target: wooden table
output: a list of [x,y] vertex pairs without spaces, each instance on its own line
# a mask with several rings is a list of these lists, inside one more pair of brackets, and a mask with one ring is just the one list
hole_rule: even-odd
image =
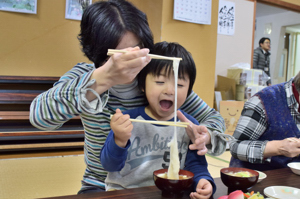
[[[130,199],[159,199],[163,198],[161,195],[161,191],[154,186],[150,187],[146,187],[138,188],[108,192],[94,193],[87,194],[66,196],[57,197],[53,197],[50,199],[108,199],[106,198],[115,199],[127,198]],[[272,186],[289,186],[297,188],[300,188],[300,176],[295,174],[288,168],[273,170],[264,172],[268,177],[250,189],[250,191],[259,192],[263,194],[263,190],[267,187]],[[217,188],[216,192],[212,198],[215,199],[223,195],[227,195],[227,188],[222,182],[220,178],[216,178],[215,181]],[[188,193],[182,198],[189,198]]]

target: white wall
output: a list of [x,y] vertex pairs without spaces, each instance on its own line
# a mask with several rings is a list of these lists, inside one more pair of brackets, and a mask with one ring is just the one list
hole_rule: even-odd
[[217,82],[217,75],[227,76],[227,69],[231,66],[237,63],[247,63],[251,64],[252,44],[253,23],[254,9],[254,2],[249,1],[233,0],[226,0],[229,1],[235,2],[235,34],[231,36],[218,34],[217,39],[216,65],[215,78],[215,85]]
[[[295,12],[290,11],[286,12],[262,17],[258,17],[256,21],[256,28],[254,42],[254,48],[257,48],[258,46],[259,39],[263,37],[268,37],[271,39],[270,72],[271,77],[272,81],[272,84],[280,83],[277,79],[278,75],[280,60],[282,50],[284,46],[284,42],[285,26],[300,24],[300,14]],[[266,34],[264,34],[265,24],[269,24],[270,22],[272,25],[272,31],[270,35]]]

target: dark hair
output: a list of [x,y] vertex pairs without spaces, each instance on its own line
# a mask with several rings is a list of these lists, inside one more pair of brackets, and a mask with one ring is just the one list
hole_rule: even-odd
[[264,37],[262,37],[259,41],[259,47],[261,43],[262,44],[266,41],[264,40],[269,40],[271,42],[270,38]]
[[81,31],[78,37],[84,53],[90,61],[94,62],[96,69],[103,64],[107,58],[107,49],[115,49],[127,31],[131,32],[136,35],[140,42],[139,46],[142,48],[145,47],[151,49],[153,46],[153,37],[148,23],[146,14],[139,10],[132,4],[124,0],[110,0],[106,1],[102,1],[94,3],[87,7],[83,14],[81,22]]
[[[186,73],[189,77],[190,82],[189,84],[188,95],[191,93],[193,85],[195,81],[196,75],[196,67],[193,59],[191,55],[184,47],[177,43],[160,42],[155,44],[153,49],[151,53],[164,56],[173,57],[181,57],[182,59],[179,64],[178,73],[178,78],[183,78]],[[141,70],[137,77],[138,77],[138,81],[139,87],[141,90],[145,90],[145,82],[147,74],[152,74],[156,76],[159,76],[161,71],[165,68],[169,75],[172,73],[173,69],[173,60],[152,59],[148,65]]]

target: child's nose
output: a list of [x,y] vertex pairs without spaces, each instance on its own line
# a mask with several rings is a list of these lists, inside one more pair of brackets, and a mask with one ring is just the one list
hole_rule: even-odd
[[165,94],[170,95],[174,95],[175,93],[175,89],[173,84],[166,84],[166,86],[164,92]]

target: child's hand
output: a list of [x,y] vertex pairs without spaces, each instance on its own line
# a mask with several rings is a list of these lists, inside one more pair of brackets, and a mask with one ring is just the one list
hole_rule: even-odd
[[187,119],[182,113],[181,111],[177,111],[178,118],[183,122],[189,122],[190,124],[191,125],[187,126],[186,131],[192,143],[189,147],[190,150],[197,150],[197,154],[200,155],[205,155],[207,152],[208,151],[206,147],[207,144],[210,144],[210,135],[207,128],[204,126],[199,125],[199,126],[194,124]]
[[125,147],[127,143],[131,136],[131,132],[133,128],[133,126],[130,120],[129,121],[130,117],[128,114],[124,115],[122,113],[120,109],[117,109],[116,112],[111,119],[110,126],[111,124],[111,129],[113,130],[114,134],[115,143],[119,146],[121,147]]
[[209,196],[211,196],[213,192],[213,188],[211,184],[208,180],[204,179],[200,179],[196,188],[196,192],[191,192],[190,194],[190,198],[195,199],[207,199],[211,197]]

